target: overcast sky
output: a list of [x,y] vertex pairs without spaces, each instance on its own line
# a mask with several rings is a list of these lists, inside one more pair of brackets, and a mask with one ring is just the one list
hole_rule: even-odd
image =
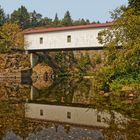
[[24,5],[28,10],[30,12],[34,10],[35,10],[40,13],[44,16],[51,17],[49,18],[54,18],[55,13],[58,13],[58,17],[61,18],[63,17],[65,12],[68,10],[69,10],[73,19],[77,19],[82,18],[89,19],[92,21],[97,21],[99,20],[100,22],[111,21],[109,11],[111,11],[116,8],[122,5],[127,5],[127,0],[0,0],[0,4],[7,14],[9,14],[14,11],[13,10],[18,8],[22,5]]

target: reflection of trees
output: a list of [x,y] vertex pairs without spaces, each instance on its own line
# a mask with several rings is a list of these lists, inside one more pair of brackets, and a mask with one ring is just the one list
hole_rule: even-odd
[[107,96],[101,96],[103,95],[96,94],[94,100],[94,101],[91,106],[94,106],[94,104],[97,108],[109,110],[115,110],[120,113],[127,117],[140,119],[140,101],[134,102],[136,101],[132,102],[129,102],[129,100],[124,98],[125,97],[122,97],[114,95],[110,95],[106,97]]
[[[104,137],[108,140],[115,140],[119,139],[119,140],[123,139],[124,135],[123,130],[124,129],[126,128],[123,126],[127,124],[126,119],[127,118],[121,118],[118,116],[119,114],[111,110],[109,111],[110,117],[108,118],[104,118],[104,122],[109,125],[108,126],[108,127],[102,131],[104,135]],[[121,117],[123,117],[122,115]]]
[[76,86],[73,99],[73,103],[86,104],[90,104],[92,99],[94,95],[94,91],[92,89],[92,81],[91,81],[88,79],[83,79],[85,80],[78,81],[77,88]]
[[137,120],[129,122],[125,129],[125,133],[127,137],[128,140],[139,140],[140,138],[140,122],[138,120],[136,121]]
[[4,100],[18,101],[22,101],[28,98],[29,98],[30,94],[29,96],[30,90],[30,86],[26,85],[23,85],[11,83],[5,83],[1,84],[0,82],[0,99],[1,101]]
[[136,121],[133,121],[131,120],[126,123],[121,121],[115,121],[116,118],[113,119],[113,121],[111,117],[110,120],[106,120],[106,123],[110,126],[108,127],[102,131],[102,132],[107,140],[139,140],[140,138],[140,123]]
[[37,133],[40,129],[49,127],[50,124],[47,122],[34,121],[27,120],[25,117],[25,107],[24,103],[16,103],[14,104],[10,102],[6,101],[7,102],[0,102],[0,138],[3,138],[7,132],[8,131],[10,130],[14,132],[16,135],[22,137],[20,138],[25,138],[31,133]]
[[[114,95],[106,96],[101,95],[97,94],[94,94],[93,102],[88,106],[92,108],[97,108],[98,111],[102,112],[106,111],[110,114],[110,118],[103,118],[104,122],[109,125],[108,127],[101,129],[103,134],[104,134],[105,140],[139,140],[140,138],[140,103],[138,99],[130,102],[126,98]],[[5,84],[0,86],[1,91],[0,94],[0,138],[3,138],[7,131],[11,130],[18,136],[22,138],[27,138],[30,133],[34,133],[35,134],[40,131],[44,128],[49,128],[55,126],[56,132],[58,128],[59,130],[59,125],[52,122],[47,122],[43,121],[26,119],[25,116],[25,110],[24,105],[25,99],[28,99],[29,97],[30,90],[28,86],[16,85],[10,85]],[[38,101],[51,101],[59,103],[63,102],[66,103],[77,103],[72,99],[81,97],[86,99],[90,97],[89,93],[92,93],[91,88],[91,84],[90,80],[69,79],[63,79],[55,81],[54,85],[42,90],[38,90],[39,95],[34,99]],[[129,122],[128,120],[127,123],[123,117],[122,120],[118,120],[115,114],[115,112],[122,114],[125,117],[129,118]],[[68,124],[63,124],[64,129],[69,133],[70,128]],[[101,114],[99,114],[98,119],[99,122],[102,121]]]
[[[84,97],[86,100],[88,97],[91,85],[90,81],[88,80],[72,79],[57,79],[59,80],[55,81],[53,85],[48,88],[40,90],[38,90],[38,94],[39,94],[35,99],[36,101],[43,100],[41,101],[45,100],[51,102],[49,101],[60,103],[62,102],[67,103],[71,103],[73,102],[73,98],[76,97],[74,98],[79,98],[79,96]],[[77,95],[75,96],[73,95]],[[78,103],[77,101],[76,103]]]
[[[110,126],[103,130],[103,133],[106,139],[109,140],[136,140],[140,139],[140,115],[139,117],[140,111],[140,103],[136,98],[137,102],[133,101],[129,102],[129,100],[123,97],[117,96],[116,95],[104,96],[97,94],[96,93],[94,101],[92,105],[90,105],[91,109],[93,107],[99,108],[98,109],[103,111],[104,110],[108,111],[109,115],[110,113],[110,118],[104,118],[105,123],[109,125],[107,126]],[[119,113],[128,119],[127,123],[125,118],[120,118],[123,120],[118,119],[115,115],[115,110],[118,114]]]
[[21,119],[24,117],[24,105],[22,103],[18,104],[19,103],[14,104],[10,102],[6,101],[8,102],[1,102],[0,105],[0,126],[1,124],[0,130],[3,134],[3,135],[5,134],[7,130],[12,129],[17,135],[18,133],[18,131],[21,130],[22,126],[22,124],[25,122]]
[[[56,124],[52,122],[43,121],[39,120],[26,119],[24,115],[24,109],[25,111],[24,104],[25,103],[18,103],[14,104],[10,102],[2,102],[0,105],[1,110],[0,111],[0,136],[2,137],[6,134],[7,130],[12,130],[16,135],[21,137],[22,138],[27,138],[29,134],[33,133],[36,134],[42,130],[44,128],[51,128],[52,126],[56,128],[56,130],[57,130],[60,124]],[[110,115],[110,117],[104,118],[102,118],[107,125],[109,126],[101,129],[104,136],[106,140],[133,140],[138,140],[140,137],[140,125],[139,121],[128,121],[126,124],[125,120],[118,120],[118,119],[115,114],[117,112],[113,111],[108,111],[104,109],[100,111],[102,112],[107,111]],[[66,124],[62,126],[65,128],[63,129],[67,131],[68,133],[71,126]],[[95,108],[97,107],[95,106],[94,106]]]
[[24,120],[24,104],[23,102],[27,99],[29,98],[30,94],[30,86],[11,83],[1,83],[0,86],[0,134],[2,138],[8,130],[12,129],[17,135],[22,135],[20,134],[25,132],[23,130]]

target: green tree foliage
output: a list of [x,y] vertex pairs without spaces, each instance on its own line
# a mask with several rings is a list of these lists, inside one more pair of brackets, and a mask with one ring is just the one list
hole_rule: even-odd
[[86,25],[87,24],[85,20],[85,19],[82,18],[80,21],[81,26],[82,25]]
[[75,20],[73,23],[74,27],[75,26],[81,25],[80,18],[79,20]]
[[6,20],[6,16],[3,9],[2,9],[0,5],[0,26],[4,24]]
[[21,6],[21,7],[17,9],[19,10],[14,10],[12,14],[11,15],[11,21],[16,23],[20,25],[23,29],[30,27],[30,17],[29,13],[26,8],[27,7]]
[[129,0],[129,7],[135,9],[135,13],[136,12],[140,11],[140,1],[138,0]]
[[[115,10],[112,14],[113,20],[114,18],[114,25],[110,28],[100,33],[98,38],[100,43],[104,44],[107,48],[106,51],[106,55],[107,59],[105,65],[100,71],[97,75],[97,80],[100,84],[101,86],[100,88],[106,91],[120,89],[124,86],[130,86],[133,84],[140,84],[140,43],[139,45],[140,39],[140,10],[139,12],[138,8],[136,12],[135,6],[131,8],[130,9],[130,5],[127,7],[123,6],[118,9]],[[119,49],[115,46],[121,46],[121,49]]]
[[27,8],[24,6],[22,6],[16,10],[13,11],[11,15],[5,15],[4,10],[3,10],[0,5],[0,26],[4,24],[5,22],[9,21],[17,24],[20,25],[22,29],[26,29],[29,28],[42,26],[49,27],[66,26],[70,26],[75,25],[75,26],[79,25],[94,24],[99,23],[99,21],[97,22],[91,22],[87,19],[81,18],[83,19],[74,20],[72,19],[69,11],[66,12],[63,18],[64,19],[59,19],[57,14],[56,12],[54,20],[48,17],[42,17],[42,15],[34,10],[33,12],[28,12]]
[[29,14],[30,16],[30,26],[32,27],[36,27],[41,25],[41,22],[42,16],[39,12],[38,14],[35,10]]
[[92,24],[96,24],[96,22],[92,22],[91,24],[90,20],[86,19],[86,20],[84,18],[77,20],[73,21],[73,25],[77,26],[78,25],[83,25]]
[[79,60],[77,61],[77,65],[80,70],[81,73],[86,73],[86,71],[89,65],[91,65],[91,63],[90,58],[88,54],[83,55],[82,53],[81,56]]
[[56,53],[55,60],[56,61],[58,66],[59,66],[61,72],[64,73],[69,73],[73,63],[74,63],[74,55],[72,51],[68,51],[66,52],[65,50],[64,52],[60,52]]
[[41,26],[51,27],[53,24],[53,22],[51,18],[45,17],[46,18],[42,18],[41,21]]
[[69,11],[68,10],[65,14],[63,19],[62,20],[61,24],[64,26],[72,26],[73,24],[73,20],[72,19]]
[[5,23],[4,25],[0,27],[0,52],[3,53],[10,52],[12,49],[17,48],[15,49],[19,48],[22,48],[24,43],[22,31],[18,25],[14,23]]
[[58,17],[57,12],[56,14],[53,22],[53,26],[55,26],[55,27],[60,25],[60,21]]

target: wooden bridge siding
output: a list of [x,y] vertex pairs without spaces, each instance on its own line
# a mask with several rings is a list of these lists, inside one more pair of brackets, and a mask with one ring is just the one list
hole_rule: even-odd
[[[75,49],[79,49],[77,48],[84,49],[89,49],[102,47],[104,45],[99,44],[97,37],[99,32],[107,27],[101,27],[99,28],[84,29],[80,30],[74,30],[51,32],[40,33],[26,34],[25,37],[25,49],[28,51],[51,50],[55,50],[59,49],[59,50]],[[67,42],[67,36],[71,35],[71,42]],[[43,38],[43,44],[40,44],[40,38]]]

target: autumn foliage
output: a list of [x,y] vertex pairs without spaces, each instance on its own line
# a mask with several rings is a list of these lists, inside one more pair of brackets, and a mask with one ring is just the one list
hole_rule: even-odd
[[18,49],[16,48],[20,49],[23,48],[24,44],[24,40],[22,31],[20,27],[18,27],[20,26],[14,23],[5,23],[4,25],[0,27],[0,52],[3,53],[9,52],[13,49]]
[[110,28],[99,33],[99,42],[105,44],[106,48],[106,52],[105,57],[106,55],[106,61],[103,68],[97,73],[98,88],[100,84],[100,89],[105,91],[107,92],[119,90],[119,91],[123,89],[123,87],[127,86],[128,87],[132,87],[139,86],[140,84],[140,11],[138,7],[137,6],[137,1],[131,0],[132,6],[131,3],[128,7],[122,6],[112,12],[112,17],[114,21],[114,25]]

